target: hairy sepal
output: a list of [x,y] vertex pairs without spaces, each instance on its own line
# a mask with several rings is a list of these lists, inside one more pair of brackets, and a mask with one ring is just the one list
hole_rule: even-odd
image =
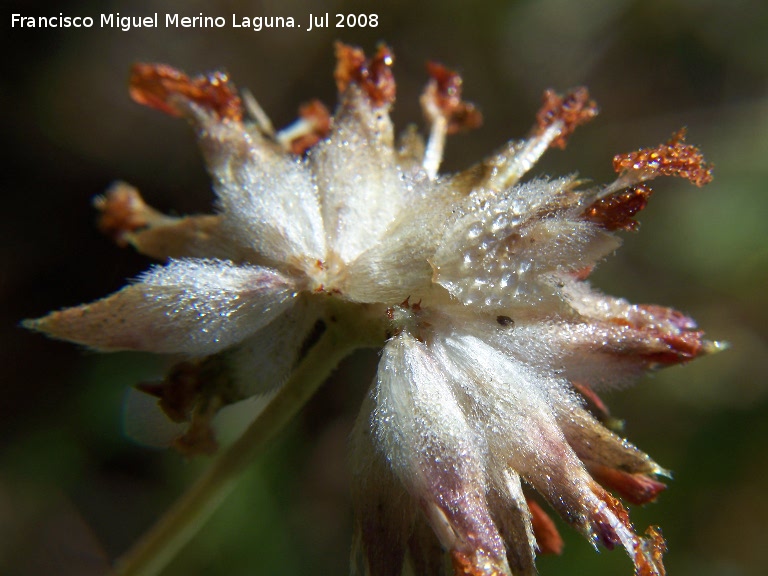
[[262,135],[253,127],[233,122],[221,122],[204,111],[193,109],[201,146],[217,192],[219,209],[224,219],[223,225],[236,241],[280,265],[295,264],[300,266],[326,257],[326,246],[317,188],[311,171],[304,160],[286,152]]
[[578,219],[570,207],[576,200],[572,198],[573,178],[563,178],[555,181],[538,180],[514,187],[498,198],[469,197],[465,207],[456,210],[458,217],[446,227],[439,247],[432,260],[434,271],[433,281],[443,286],[455,297],[465,304],[488,310],[537,306],[549,306],[553,312],[563,303],[554,275],[590,266],[620,245],[618,239],[591,223]]
[[459,405],[437,361],[423,344],[404,331],[388,343],[384,350],[378,373],[371,424],[378,449],[389,458],[394,472],[420,506],[442,545],[450,551],[456,572],[461,568],[472,574],[509,574],[504,546],[488,509],[485,497],[484,447]]
[[167,266],[157,266],[140,277],[138,282],[128,286],[110,296],[92,303],[51,313],[41,319],[26,321],[25,326],[45,333],[50,336],[75,342],[100,351],[132,350],[204,356],[224,350],[265,326],[291,306],[296,290],[294,282],[276,271],[256,266],[237,266],[228,261],[187,259],[172,261]]
[[367,249],[377,244],[400,210],[404,209],[405,189],[397,166],[392,125],[385,107],[375,106],[357,84],[351,84],[342,95],[343,100],[334,118],[333,127],[329,136],[310,151],[309,161],[316,178],[321,200],[323,220],[330,250],[339,255],[342,261],[349,263]]

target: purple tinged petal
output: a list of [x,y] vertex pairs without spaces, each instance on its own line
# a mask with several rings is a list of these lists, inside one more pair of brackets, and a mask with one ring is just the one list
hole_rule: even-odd
[[441,366],[426,346],[404,331],[387,343],[380,362],[371,421],[376,447],[391,463],[394,472],[420,507],[444,547],[450,551],[458,574],[460,568],[475,574],[509,574],[503,542],[494,523],[485,498],[486,489],[484,448],[457,402]]

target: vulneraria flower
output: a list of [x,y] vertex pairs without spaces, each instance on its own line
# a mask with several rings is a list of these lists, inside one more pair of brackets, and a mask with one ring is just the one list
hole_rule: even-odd
[[439,64],[428,65],[431,78],[420,100],[430,129],[426,142],[411,128],[396,143],[388,112],[395,98],[391,53],[382,46],[370,60],[358,49],[338,43],[336,77],[341,102],[333,118],[318,101],[302,107],[298,122],[277,133],[251,95],[240,96],[224,73],[191,78],[167,66],[139,64],[132,70],[131,95],[140,103],[186,118],[196,131],[217,195],[216,215],[168,217],[147,206],[134,188],[119,183],[97,202],[104,232],[150,256],[166,261],[110,297],[26,322],[27,327],[101,351],[140,350],[183,356],[164,381],[140,385],[180,427],[174,445],[189,454],[216,448],[213,423],[220,408],[249,399],[269,399],[328,330],[346,329],[359,346],[382,346],[379,368],[354,429],[352,441],[356,527],[354,562],[363,574],[399,574],[407,565],[417,574],[444,573],[446,552],[454,574],[534,574],[534,552],[559,552],[563,541],[539,502],[544,501],[595,544],[625,547],[639,576],[663,574],[664,541],[655,527],[638,537],[623,506],[608,490],[637,505],[651,501],[666,487],[654,478],[666,471],[611,429],[612,420],[594,390],[630,381],[650,369],[682,363],[721,348],[705,339],[691,318],[665,307],[633,304],[598,293],[585,280],[596,263],[620,246],[615,231],[636,229],[634,217],[652,194],[647,182],[660,175],[681,176],[700,186],[712,179],[700,153],[678,131],[667,144],[615,157],[618,180],[606,186],[586,186],[574,176],[520,180],[549,147],[563,147],[575,128],[596,115],[597,107],[583,87],[562,96],[548,90],[530,135],[458,174],[438,174],[446,135],[480,125],[480,112],[462,99],[462,78]]

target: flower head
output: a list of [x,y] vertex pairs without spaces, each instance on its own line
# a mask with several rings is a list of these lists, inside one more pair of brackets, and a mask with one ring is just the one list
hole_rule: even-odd
[[140,103],[186,118],[196,131],[217,195],[216,215],[174,218],[148,207],[134,188],[119,183],[97,201],[103,231],[152,257],[167,260],[108,298],[26,322],[28,327],[99,350],[141,350],[183,356],[163,382],[141,384],[179,428],[174,445],[188,453],[215,450],[213,420],[223,407],[251,398],[270,399],[329,325],[349,325],[361,346],[382,345],[379,368],[354,429],[352,444],[356,518],[356,562],[369,575],[400,574],[406,561],[420,574],[439,572],[447,551],[455,574],[533,574],[535,552],[559,552],[563,542],[538,501],[542,500],[596,544],[625,547],[639,575],[663,574],[664,542],[656,528],[638,537],[622,504],[608,490],[635,504],[652,501],[665,486],[654,478],[666,471],[610,429],[611,421],[595,390],[632,380],[649,369],[685,362],[721,347],[704,339],[692,319],[665,307],[633,304],[595,292],[586,279],[596,263],[619,246],[616,230],[632,230],[652,191],[646,182],[660,175],[682,176],[701,186],[712,177],[699,152],[678,133],[665,145],[615,157],[618,180],[606,186],[585,187],[574,176],[520,180],[549,147],[563,147],[576,127],[596,116],[597,107],[583,87],[562,96],[548,90],[529,138],[511,142],[488,159],[455,175],[438,174],[446,135],[480,125],[480,111],[462,99],[462,78],[434,62],[421,102],[430,129],[426,142],[412,129],[396,143],[388,112],[395,99],[391,52],[382,46],[370,60],[359,49],[338,44],[336,78],[341,100],[333,119],[318,101],[302,107],[299,121],[278,133],[251,95],[238,93],[225,73],[191,78],[167,66],[141,64],[133,69],[130,94]]

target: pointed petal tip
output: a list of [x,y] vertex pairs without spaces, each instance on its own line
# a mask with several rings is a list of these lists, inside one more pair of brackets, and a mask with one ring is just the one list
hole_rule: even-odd
[[674,478],[673,472],[670,470],[662,467],[656,464],[654,470],[651,472],[653,475],[665,478],[669,480],[673,480]]
[[638,473],[631,473],[601,465],[590,466],[590,472],[595,479],[605,487],[614,491],[624,498],[627,502],[637,505],[642,505],[655,501],[659,494],[667,489],[666,485],[654,479],[649,475]]
[[112,296],[90,303],[54,311],[42,317],[33,319],[26,319],[21,322],[22,327],[45,335],[54,339],[67,341],[82,345],[94,350],[105,352],[131,348],[117,345],[113,340],[114,333],[104,328],[109,319],[105,317],[105,305],[115,298],[114,293]]
[[702,351],[703,355],[710,355],[722,352],[727,350],[731,348],[731,344],[726,341],[713,341],[705,340],[702,344]]
[[[52,312],[42,317],[22,320],[19,324],[21,328],[42,334],[52,339],[68,341],[72,341],[61,327],[59,320],[63,314],[72,309],[65,309]],[[82,342],[75,342],[81,345]]]
[[42,318],[26,319],[21,320],[19,324],[20,327],[31,331],[40,332],[44,332],[40,326],[41,322],[44,318],[43,316]]
[[531,518],[532,528],[539,553],[543,555],[550,554],[561,555],[564,547],[564,542],[553,520],[535,500],[527,499],[527,503],[531,514]]

